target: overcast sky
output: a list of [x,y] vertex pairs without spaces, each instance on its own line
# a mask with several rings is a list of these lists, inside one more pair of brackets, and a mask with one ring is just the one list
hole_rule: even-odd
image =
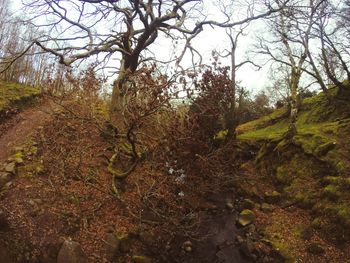
[[[210,63],[211,54],[213,50],[217,50],[221,51],[230,48],[229,40],[224,29],[214,28],[214,29],[208,26],[193,40],[192,44],[202,55],[205,63]],[[255,93],[265,87],[268,80],[267,76],[268,74],[268,68],[266,67],[258,71],[254,67],[249,64],[247,64],[240,69],[237,74],[237,80],[241,82],[242,85]],[[246,35],[240,38],[239,39],[237,51],[237,64],[245,60],[249,51],[253,49],[254,37],[255,33],[259,35],[259,30],[261,31],[263,27],[263,22],[255,21],[244,31]],[[173,51],[173,46],[169,41],[165,41],[160,38],[155,42],[150,49],[161,59],[166,59]],[[215,1],[207,1],[209,14],[213,19],[220,21],[222,18],[213,5]],[[22,15],[19,10],[20,8],[20,1],[14,1],[12,5],[13,10],[17,10],[16,15]],[[239,20],[242,15],[238,11],[233,14],[235,15],[234,20]],[[229,59],[222,59],[223,65],[230,65]],[[188,55],[184,60],[190,61],[190,57]],[[257,58],[252,58],[254,62],[258,62]],[[244,12],[243,15],[247,15]]]

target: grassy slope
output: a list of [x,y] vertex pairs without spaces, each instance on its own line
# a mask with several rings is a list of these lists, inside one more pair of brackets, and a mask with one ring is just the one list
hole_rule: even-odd
[[12,83],[8,83],[1,81],[0,82],[0,112],[5,111],[13,107],[18,107],[21,103],[22,102],[27,100],[40,93],[40,90],[37,88],[25,85]]
[[[287,202],[294,203],[310,212],[312,228],[320,230],[321,235],[336,243],[350,242],[350,112],[350,89],[340,91],[334,88],[330,90],[333,99],[330,103],[322,93],[304,100],[301,105],[297,123],[298,134],[293,138],[292,144],[287,144],[283,137],[288,127],[287,110],[282,108],[269,115],[242,125],[238,129],[238,139],[253,142],[262,145],[255,161],[259,173],[267,176]],[[276,221],[272,225],[284,224],[285,223]],[[267,233],[271,237],[277,233]],[[272,238],[275,243],[279,241]]]

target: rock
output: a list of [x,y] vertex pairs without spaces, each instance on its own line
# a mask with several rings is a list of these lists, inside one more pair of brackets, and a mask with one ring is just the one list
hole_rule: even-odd
[[152,261],[151,259],[145,256],[141,256],[135,255],[133,256],[132,257],[132,262],[135,263],[151,263]]
[[255,216],[254,212],[248,209],[245,209],[239,214],[238,221],[239,224],[244,227],[254,222],[255,220]]
[[248,199],[244,199],[241,204],[240,207],[242,210],[245,209],[253,209],[255,207],[255,203],[252,200]]
[[5,167],[5,171],[7,172],[15,175],[16,173],[16,164],[15,162],[12,162],[8,163]]
[[232,200],[227,200],[226,203],[226,208],[230,210],[234,209],[234,206]]
[[0,173],[0,189],[4,187],[13,177],[10,173],[5,172],[1,172],[3,173]]
[[187,252],[191,252],[193,248],[193,245],[191,241],[185,241],[183,244],[183,249]]
[[270,203],[271,204],[275,204],[279,202],[280,202],[281,198],[281,194],[280,193],[276,191],[271,191],[273,192],[265,192],[265,198],[266,202]]
[[0,211],[0,231],[1,231],[5,230],[9,228],[9,224],[7,216],[5,212],[1,210]]
[[271,212],[273,212],[275,209],[275,207],[269,204],[265,203],[264,202],[261,206],[261,210],[266,213]]
[[106,234],[105,240],[106,244],[105,249],[106,253],[106,257],[109,262],[113,262],[115,259],[117,255],[119,248],[120,241],[119,240],[113,233],[110,232]]
[[308,245],[306,249],[307,252],[312,254],[319,255],[324,254],[325,251],[324,250],[319,244],[313,243],[309,245]]
[[88,259],[86,255],[82,249],[79,243],[75,242],[71,240],[65,240],[58,254],[57,261],[57,263],[88,263]]

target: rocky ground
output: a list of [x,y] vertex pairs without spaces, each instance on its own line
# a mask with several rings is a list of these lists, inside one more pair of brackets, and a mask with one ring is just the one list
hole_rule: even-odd
[[286,197],[283,193],[258,166],[256,160],[260,145],[243,142],[232,142],[217,150],[207,159],[197,159],[193,166],[205,163],[209,167],[205,175],[188,167],[169,167],[168,163],[144,161],[125,182],[121,200],[111,193],[111,177],[107,169],[110,152],[108,143],[101,134],[100,126],[86,118],[77,118],[68,111],[56,108],[54,114],[49,103],[43,102],[40,106],[28,108],[1,125],[0,148],[1,165],[0,180],[0,262],[56,262],[60,263],[79,262],[217,262],[230,263],[255,262],[350,262],[350,248],[348,243],[335,244],[314,227],[310,210],[304,209]]

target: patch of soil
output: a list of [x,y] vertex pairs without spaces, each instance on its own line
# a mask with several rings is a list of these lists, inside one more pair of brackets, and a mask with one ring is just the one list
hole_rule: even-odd
[[36,105],[25,109],[4,122],[1,122],[0,127],[0,163],[6,160],[9,156],[14,147],[23,143],[32,135],[37,128],[47,122],[50,118],[50,112],[52,105],[49,101],[45,100]]

